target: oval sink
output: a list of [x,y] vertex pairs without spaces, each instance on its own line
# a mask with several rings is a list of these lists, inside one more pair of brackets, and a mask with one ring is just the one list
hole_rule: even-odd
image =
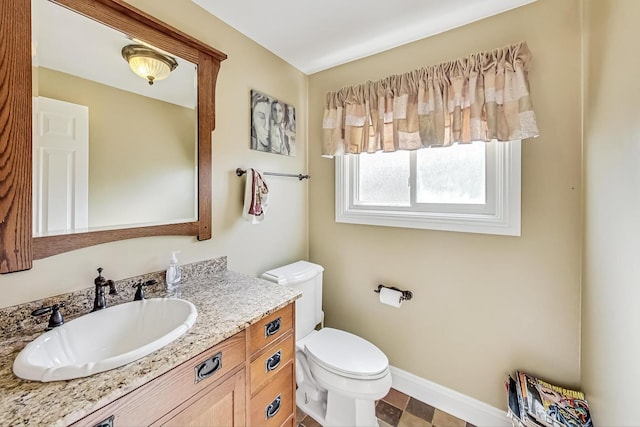
[[196,322],[197,310],[192,303],[179,299],[158,298],[124,303],[82,316],[42,334],[24,348],[14,360],[13,371],[20,378],[45,382],[84,377],[122,366],[165,346],[182,335]]

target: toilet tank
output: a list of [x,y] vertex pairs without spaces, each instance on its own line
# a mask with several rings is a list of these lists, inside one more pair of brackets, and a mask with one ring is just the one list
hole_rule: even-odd
[[299,261],[294,263],[270,270],[264,273],[260,278],[276,283],[298,289],[302,292],[302,296],[296,300],[296,341],[310,333],[322,320],[322,291],[323,267],[319,265],[305,261]]

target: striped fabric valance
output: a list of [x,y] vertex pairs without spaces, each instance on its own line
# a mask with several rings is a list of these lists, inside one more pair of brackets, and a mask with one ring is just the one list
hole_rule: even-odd
[[329,157],[346,153],[412,150],[434,145],[443,146],[474,141],[508,141],[538,136],[538,130],[529,92],[528,71],[531,54],[525,42],[487,52],[476,53],[460,59],[349,87],[327,93],[323,123],[324,136],[322,154]]

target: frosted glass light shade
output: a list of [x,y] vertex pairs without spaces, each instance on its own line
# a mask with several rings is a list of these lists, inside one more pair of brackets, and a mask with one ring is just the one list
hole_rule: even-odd
[[143,78],[147,79],[151,86],[155,81],[165,79],[178,65],[175,59],[169,56],[158,52],[148,47],[141,45],[127,45],[122,50],[122,55],[127,62],[134,73]]

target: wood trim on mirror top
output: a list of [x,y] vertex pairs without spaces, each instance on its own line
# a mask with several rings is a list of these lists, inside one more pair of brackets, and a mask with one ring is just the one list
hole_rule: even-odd
[[31,32],[31,0],[0,1],[0,95],[0,274],[30,269],[33,260],[102,243],[133,238],[166,235],[190,235],[202,240],[211,239],[211,139],[215,124],[215,87],[220,64],[227,55],[133,7],[121,0],[50,0],[122,32],[197,64],[198,80],[198,220],[193,222],[41,237],[32,237],[32,106]]

